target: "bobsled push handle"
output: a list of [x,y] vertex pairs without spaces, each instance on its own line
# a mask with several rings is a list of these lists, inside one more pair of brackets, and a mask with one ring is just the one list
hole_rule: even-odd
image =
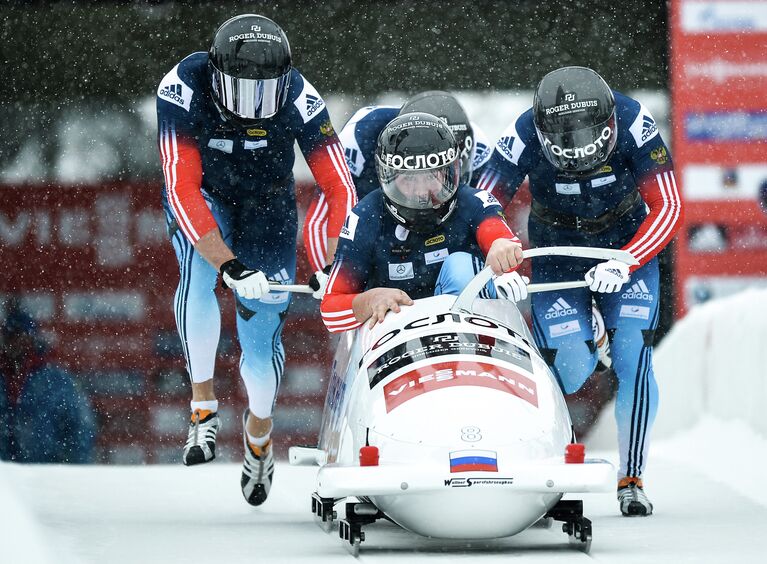
[[315,291],[308,285],[288,285],[270,281],[269,285],[270,287],[270,292],[282,292],[305,293],[310,294]]
[[[529,249],[523,251],[523,257],[526,259],[539,256],[567,256],[600,260],[617,260],[633,266],[639,264],[635,257],[626,250],[615,249],[569,246],[554,246]],[[458,297],[450,311],[470,311],[474,300],[479,293],[493,277],[493,273],[490,267],[484,267],[467,285]],[[531,284],[527,287],[529,293],[584,287],[588,285],[584,279],[578,281],[560,282],[540,284]]]

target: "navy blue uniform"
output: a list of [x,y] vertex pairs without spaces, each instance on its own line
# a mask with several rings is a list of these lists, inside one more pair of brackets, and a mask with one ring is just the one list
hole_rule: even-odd
[[321,307],[324,322],[330,331],[344,331],[361,326],[351,311],[351,302],[356,295],[372,288],[381,287],[401,289],[414,299],[433,296],[443,264],[449,256],[458,253],[467,253],[475,259],[472,274],[482,268],[485,255],[493,241],[498,237],[514,238],[502,217],[502,210],[497,200],[488,193],[465,186],[458,188],[456,209],[436,231],[427,234],[415,233],[402,227],[385,208],[383,191],[379,189],[369,194],[352,211],[341,233],[327,291]]
[[[399,114],[400,106],[364,106],[352,116],[338,135],[344,149],[346,161],[353,178],[359,201],[379,187],[375,161],[375,153],[378,137],[385,126]],[[325,266],[326,238],[324,233],[327,210],[324,195],[318,195],[308,210],[303,234],[313,268],[318,270]],[[490,159],[492,149],[482,131],[472,122],[472,128],[474,133],[472,150],[473,154],[472,184],[479,179],[484,166]]]
[[[652,336],[658,322],[658,271],[656,255],[673,237],[681,223],[681,204],[674,177],[670,154],[649,111],[637,101],[615,91],[618,139],[615,151],[605,165],[587,176],[576,177],[564,175],[544,157],[534,125],[532,110],[525,112],[503,133],[477,186],[489,191],[505,205],[509,202],[524,179],[528,176],[533,205],[528,225],[531,246],[572,245],[626,249],[640,261],[639,267],[633,267],[630,281],[620,292],[609,294],[593,293],[610,335],[613,366],[620,382],[616,407],[621,457],[619,476],[640,476],[645,466],[649,433],[657,408],[657,388],[652,367]],[[538,293],[532,296],[533,332],[538,345],[568,394],[578,390],[597,365],[597,353],[591,328],[591,292],[586,288]],[[595,263],[589,260],[558,257],[533,258],[533,283],[581,279]]]
[[[260,120],[247,129],[234,128],[222,118],[211,96],[207,53],[199,52],[186,57],[164,77],[157,91],[158,139],[165,180],[163,198],[170,234],[180,266],[180,280],[175,299],[176,318],[191,379],[195,384],[212,378],[220,328],[220,316],[214,292],[218,273],[193,248],[200,238],[213,229],[219,229],[224,240],[243,264],[263,271],[270,279],[290,284],[295,276],[297,222],[293,173],[295,141],[300,147],[329,203],[328,236],[337,237],[344,219],[356,201],[353,184],[322,97],[296,68],[291,70],[287,103],[271,118]],[[286,293],[269,293],[259,300],[247,300],[237,296],[237,326],[243,353],[240,369],[248,391],[251,411],[258,417],[269,418],[284,364],[281,331],[290,296]]]

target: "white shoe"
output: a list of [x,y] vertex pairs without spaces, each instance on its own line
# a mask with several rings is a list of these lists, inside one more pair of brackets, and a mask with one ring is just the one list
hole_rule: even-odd
[[217,412],[197,409],[192,413],[188,431],[188,436],[184,447],[183,456],[183,464],[189,466],[209,462],[215,458],[216,437],[221,425]]

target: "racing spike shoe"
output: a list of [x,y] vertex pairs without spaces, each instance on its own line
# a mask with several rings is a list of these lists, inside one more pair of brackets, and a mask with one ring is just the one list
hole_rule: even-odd
[[[250,443],[244,431],[244,439],[245,455],[241,479],[241,487],[243,495],[250,505],[259,506],[267,499],[271,487],[274,471],[274,462],[272,444],[271,440],[261,448]],[[247,419],[247,411],[243,418],[243,427]]]
[[648,516],[652,514],[653,510],[653,506],[644,492],[643,488],[642,479],[635,477],[625,477],[618,482],[617,496],[622,514],[625,516]]
[[188,437],[184,447],[183,458],[183,464],[189,466],[209,462],[215,458],[216,435],[220,428],[220,420],[218,414],[209,410],[203,410],[197,409],[192,413],[188,431]]

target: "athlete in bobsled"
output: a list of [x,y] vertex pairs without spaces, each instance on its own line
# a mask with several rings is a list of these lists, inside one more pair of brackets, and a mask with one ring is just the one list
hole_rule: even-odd
[[338,247],[321,309],[323,321],[332,333],[352,329],[369,320],[371,325],[383,320],[388,311],[399,312],[401,305],[412,305],[412,300],[438,294],[457,294],[486,263],[500,276],[488,291],[495,297],[495,287],[504,296],[516,301],[526,297],[526,279],[514,271],[522,261],[522,246],[506,223],[501,207],[492,195],[460,184],[461,174],[460,151],[455,137],[443,120],[426,113],[407,113],[399,116],[389,123],[380,134],[376,154],[376,165],[381,188],[370,193],[350,213],[340,234]]
[[[377,143],[381,133],[391,120],[402,114],[415,112],[428,113],[444,120],[456,138],[460,152],[461,176],[460,183],[473,186],[479,178],[485,163],[489,160],[493,147],[476,123],[472,122],[454,95],[444,91],[424,91],[410,98],[401,106],[381,105],[364,107],[355,112],[339,133],[339,138],[344,148],[344,154],[359,200],[380,187],[377,171],[376,156]],[[328,209],[326,197],[320,190],[316,190],[315,195],[307,210],[303,231],[303,238],[312,268],[318,271],[331,268],[326,260],[327,252],[326,238]]]
[[582,446],[574,443],[570,420],[560,387],[543,360],[514,302],[527,296],[527,280],[514,272],[524,257],[521,247],[506,223],[499,205],[490,194],[461,185],[456,139],[440,118],[420,112],[398,116],[380,134],[376,157],[381,188],[368,195],[352,210],[343,228],[321,311],[328,330],[342,332],[332,369],[318,448],[291,448],[291,463],[315,462],[321,465],[311,508],[326,526],[335,518],[334,505],[351,497],[339,526],[340,536],[357,551],[364,536],[362,526],[385,517],[409,530],[428,537],[478,539],[515,535],[543,517],[565,521],[565,532],[587,551],[591,541],[591,522],[583,517],[581,501],[560,501],[563,493],[609,490],[614,468],[603,461],[584,462]]

